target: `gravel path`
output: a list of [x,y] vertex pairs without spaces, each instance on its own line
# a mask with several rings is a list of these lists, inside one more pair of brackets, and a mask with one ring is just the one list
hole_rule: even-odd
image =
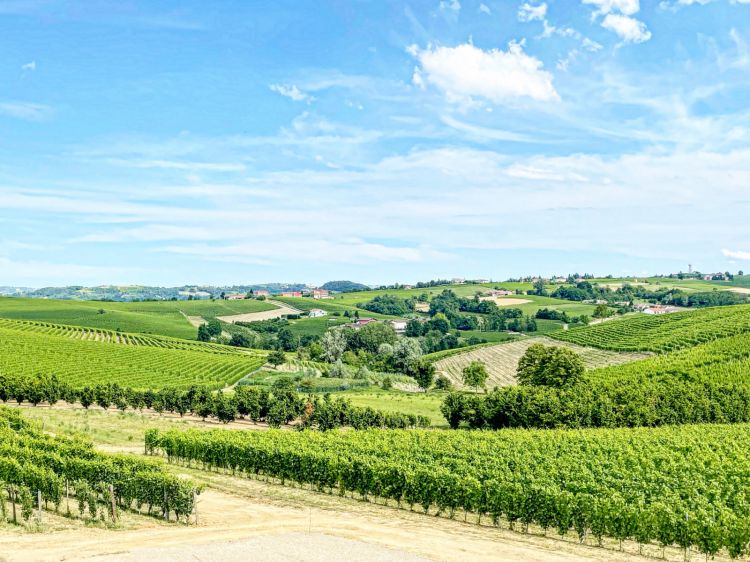
[[417,556],[412,554],[362,542],[320,534],[285,533],[284,534],[256,537],[237,541],[163,548],[141,548],[126,552],[86,559],[96,562],[139,562],[145,560],[155,560],[161,562],[182,562],[186,560],[205,562],[223,562],[234,560],[265,562],[282,562],[297,561],[320,562],[342,561],[353,562],[429,562],[429,559]]

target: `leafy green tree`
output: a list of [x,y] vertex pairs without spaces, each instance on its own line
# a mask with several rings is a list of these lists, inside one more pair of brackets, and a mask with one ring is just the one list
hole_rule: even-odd
[[462,370],[462,376],[464,384],[478,390],[480,387],[485,388],[486,381],[488,377],[488,373],[485,365],[482,361],[474,360]]
[[464,416],[465,400],[464,395],[457,392],[451,392],[446,397],[441,405],[440,410],[452,429],[457,429]]
[[322,347],[322,358],[329,363],[334,363],[340,359],[346,349],[347,343],[345,335],[341,329],[329,329],[322,337],[320,343]]
[[434,364],[424,359],[420,359],[414,363],[410,370],[410,373],[416,381],[420,388],[422,388],[425,392],[432,386],[435,375],[435,368]]
[[595,309],[592,315],[595,318],[602,319],[611,316],[611,312],[606,304],[598,304]]
[[532,344],[518,362],[517,377],[520,384],[525,385],[560,387],[573,385],[581,379],[585,371],[585,366],[580,356],[571,350],[563,347],[546,347],[541,344]]
[[247,348],[251,347],[251,342],[249,338],[245,333],[238,332],[233,334],[232,335],[229,344],[231,346]]
[[198,341],[207,342],[211,340],[211,335],[208,328],[207,324],[202,324],[198,327],[197,338]]
[[280,350],[275,350],[268,355],[267,359],[267,363],[271,365],[275,368],[282,364],[286,363],[286,356],[284,352]]
[[208,334],[212,337],[216,337],[221,335],[222,329],[220,321],[216,319],[213,319],[208,322],[207,327]]

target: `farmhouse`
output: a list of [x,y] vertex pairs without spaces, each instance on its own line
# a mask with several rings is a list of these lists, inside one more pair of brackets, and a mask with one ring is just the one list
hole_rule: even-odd
[[302,297],[302,292],[300,291],[286,291],[281,293],[282,298],[283,297]]
[[229,294],[225,295],[225,299],[228,300],[243,300],[247,297],[246,296],[245,294],[241,294],[238,293],[234,294]]
[[680,307],[665,305],[652,305],[642,310],[643,313],[653,315],[658,315],[676,312],[681,311]]
[[322,317],[326,315],[328,313],[327,312],[321,309],[311,309],[309,312],[309,317],[314,318]]
[[407,325],[407,321],[403,320],[391,320],[389,323],[394,329],[397,333],[404,333],[406,330]]
[[253,292],[256,297],[261,296],[267,297],[270,296],[270,292],[267,290],[257,290]]
[[356,328],[361,328],[361,327],[371,323],[377,322],[377,320],[373,318],[367,317],[363,318],[361,318],[357,320],[353,323],[353,327]]
[[313,289],[311,293],[312,298],[315,299],[328,299],[332,298],[329,291],[324,289]]
[[465,279],[463,278],[453,278],[451,281],[452,284],[463,284],[465,283]]

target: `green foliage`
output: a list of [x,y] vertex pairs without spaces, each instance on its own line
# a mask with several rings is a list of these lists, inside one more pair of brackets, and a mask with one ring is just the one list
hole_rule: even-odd
[[463,381],[466,386],[473,387],[476,389],[485,387],[486,381],[488,377],[488,373],[485,365],[482,361],[474,360],[462,370],[462,375]]
[[149,435],[148,446],[162,450],[169,456],[200,461],[216,467],[270,476],[344,494],[351,491],[364,497],[379,496],[405,506],[419,505],[426,511],[450,513],[458,509],[512,522],[534,523],[567,534],[602,536],[690,547],[710,555],[725,547],[734,557],[747,553],[750,510],[744,475],[750,472],[750,427],[713,425],[637,429],[570,431],[442,432],[438,431],[278,432],[174,431]]
[[285,363],[286,361],[286,356],[284,352],[280,350],[278,350],[270,353],[267,358],[267,362],[275,368]]
[[726,307],[710,308],[660,315],[641,315],[622,318],[595,325],[553,333],[551,337],[580,345],[620,351],[648,351],[665,352],[689,347],[714,340],[742,333],[750,332],[750,304]]
[[186,387],[195,384],[205,384],[218,388],[232,384],[265,363],[261,354],[244,352],[221,345],[138,334],[128,334],[47,324],[0,319],[0,372],[28,376],[56,374],[60,380],[78,388],[98,383],[116,382],[135,388],[176,386]]
[[377,296],[371,300],[361,305],[362,309],[386,315],[401,316],[414,312],[416,302],[412,299],[404,299],[394,295],[385,294]]
[[541,344],[533,344],[527,350],[519,361],[517,372],[517,378],[520,384],[525,385],[560,387],[573,385],[580,381],[585,371],[585,364],[578,354],[566,347],[546,347]]

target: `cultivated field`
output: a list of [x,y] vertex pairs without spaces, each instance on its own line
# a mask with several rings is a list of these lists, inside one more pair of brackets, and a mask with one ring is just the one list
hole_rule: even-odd
[[242,322],[252,322],[280,318],[286,315],[295,315],[300,314],[301,310],[277,301],[266,301],[263,303],[274,308],[260,311],[246,312],[232,315],[216,316],[219,320],[227,323]]
[[139,388],[184,387],[194,384],[202,384],[217,388],[230,385],[261,366],[265,361],[265,355],[229,347],[184,340],[77,328],[40,323],[0,320],[0,374],[31,376],[54,374],[74,386],[95,385],[99,383],[112,383]]
[[563,341],[603,349],[626,351],[646,351],[667,352],[750,331],[750,305],[731,306],[707,308],[657,316],[643,315],[632,316],[603,323],[554,333],[553,338]]
[[212,301],[208,300],[192,301],[122,302],[77,301],[33,299],[9,297],[0,299],[0,317],[4,318],[30,320],[135,333],[148,333],[195,340],[196,330],[186,316],[196,316],[209,319],[219,316],[273,310],[275,306],[265,302],[254,300]]
[[592,369],[629,362],[648,357],[643,353],[620,353],[584,347],[567,343],[560,342],[544,337],[536,337],[490,346],[485,346],[463,353],[455,354],[435,362],[437,372],[444,375],[457,387],[463,388],[462,375],[462,370],[473,361],[478,360],[485,364],[489,375],[486,386],[491,389],[496,386],[505,386],[516,384],[516,369],[519,360],[532,344],[539,343],[546,345],[565,346],[579,354],[585,362],[587,369]]

